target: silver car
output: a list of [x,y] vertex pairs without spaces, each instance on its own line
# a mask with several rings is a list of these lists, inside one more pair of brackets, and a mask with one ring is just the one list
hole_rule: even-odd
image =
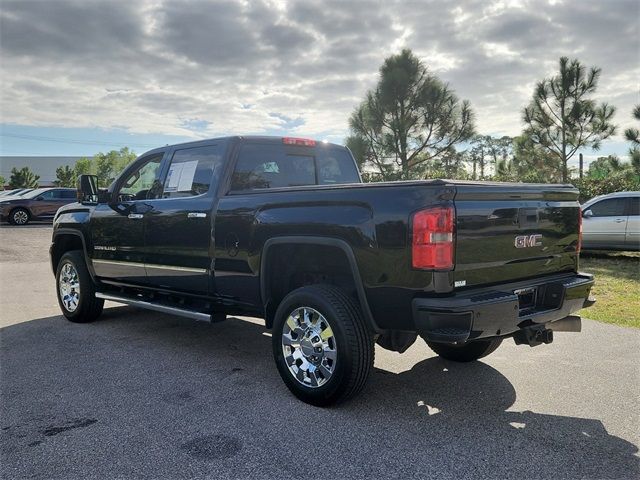
[[618,192],[593,198],[582,205],[583,227],[583,237],[582,248],[587,250],[591,249],[604,250],[631,250],[636,251],[640,250],[640,191],[632,192]]

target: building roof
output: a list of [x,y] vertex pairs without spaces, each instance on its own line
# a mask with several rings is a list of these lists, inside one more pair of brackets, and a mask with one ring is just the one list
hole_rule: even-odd
[[14,168],[20,169],[28,166],[35,174],[40,176],[39,182],[40,186],[52,186],[56,178],[56,168],[67,165],[73,167],[77,161],[83,157],[75,156],[0,156],[0,175],[4,177],[7,184],[11,175],[11,170]]

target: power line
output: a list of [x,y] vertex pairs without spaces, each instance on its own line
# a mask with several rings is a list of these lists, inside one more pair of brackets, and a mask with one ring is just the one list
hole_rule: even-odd
[[7,133],[0,132],[0,136],[13,138],[42,141],[71,144],[92,145],[112,146],[123,147],[131,147],[152,148],[158,146],[158,145],[132,143],[126,144],[115,142],[111,142],[87,140],[67,139],[32,135]]

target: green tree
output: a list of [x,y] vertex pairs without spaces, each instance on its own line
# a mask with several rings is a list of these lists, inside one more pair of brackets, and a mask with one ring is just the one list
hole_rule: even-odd
[[[633,168],[638,175],[640,175],[640,129],[633,127],[629,127],[624,132],[626,140],[632,143],[629,150],[629,154]],[[632,114],[636,120],[640,121],[640,104],[634,107]]]
[[0,174],[0,186],[3,190],[4,188],[4,187],[6,183],[6,179],[2,176]]
[[55,185],[62,187],[75,187],[77,180],[77,176],[74,168],[72,168],[67,165],[56,168],[56,178]]
[[136,158],[136,154],[127,147],[117,150],[112,150],[105,153],[99,152],[91,158],[83,157],[76,162],[74,169],[76,176],[83,174],[95,174],[98,178],[98,185],[105,187],[109,185],[122,170]]
[[74,172],[77,177],[83,174],[90,174],[92,169],[91,159],[85,157],[81,157],[76,163],[74,167]]
[[559,75],[544,79],[536,85],[531,103],[523,109],[523,117],[526,127],[525,132],[535,144],[539,145],[552,152],[560,159],[562,182],[569,180],[568,160],[581,148],[599,149],[601,141],[615,134],[616,128],[612,121],[616,108],[605,103],[598,105],[588,97],[596,91],[601,70],[593,66],[589,71],[576,59],[570,61],[566,56],[559,59]]
[[525,132],[520,136],[513,138],[513,155],[512,164],[509,169],[515,181],[543,183],[556,183],[562,181],[562,173],[561,162],[558,156],[552,152],[538,144]]
[[358,138],[359,145],[367,145],[361,152],[365,168],[372,168],[381,179],[413,178],[423,173],[423,164],[442,155],[452,147],[471,138],[474,132],[473,114],[468,101],[460,101],[450,87],[428,71],[425,65],[410,50],[406,49],[399,54],[388,57],[380,68],[380,77],[375,88],[367,92],[364,100],[354,111],[349,121],[352,136]]
[[492,163],[494,174],[497,170],[498,161],[506,162],[508,158],[512,155],[513,147],[513,138],[505,136],[499,138],[488,135],[475,135],[471,141],[471,148],[466,158],[467,162],[471,164],[472,168],[472,179],[485,179],[490,176],[487,171],[487,167]]
[[33,172],[29,167],[23,167],[22,169],[18,169],[14,167],[11,171],[11,176],[9,182],[10,188],[14,189],[19,188],[37,188],[40,177]]

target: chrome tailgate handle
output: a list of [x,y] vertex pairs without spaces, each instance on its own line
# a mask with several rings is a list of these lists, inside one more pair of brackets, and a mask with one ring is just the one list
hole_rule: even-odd
[[190,212],[187,214],[187,218],[206,218],[207,214],[203,212]]

